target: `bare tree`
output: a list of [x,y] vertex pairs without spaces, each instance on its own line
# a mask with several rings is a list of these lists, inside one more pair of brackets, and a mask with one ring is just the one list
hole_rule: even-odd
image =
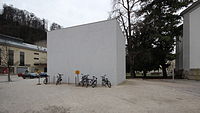
[[134,25],[137,21],[135,17],[136,15],[137,7],[139,7],[139,0],[113,0],[113,9],[110,15],[110,18],[117,18],[122,28],[127,41],[127,56],[128,60],[127,60],[130,64],[130,71],[132,76],[134,77],[135,75],[134,66],[133,68],[134,61],[134,57],[135,57],[137,53],[134,49],[135,49],[135,44],[133,43],[137,42],[134,40],[134,29],[133,31]]
[[1,44],[0,48],[2,53],[1,56],[1,65],[6,68],[6,69],[8,76],[8,82],[11,82],[10,72],[11,70],[10,69],[9,54],[9,49],[7,40],[6,40],[2,43]]
[[56,23],[52,23],[50,27],[50,31],[52,31],[57,29],[61,29],[63,27],[61,26],[60,25]]

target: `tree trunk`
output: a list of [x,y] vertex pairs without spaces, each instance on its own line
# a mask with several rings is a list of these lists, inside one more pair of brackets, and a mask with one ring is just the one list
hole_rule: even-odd
[[163,78],[167,78],[167,76],[166,65],[164,64],[163,63],[162,68]]
[[128,57],[130,65],[130,73],[132,78],[135,78],[136,74],[135,75],[134,62],[134,57],[130,50],[129,51],[129,56]]
[[130,66],[130,70],[131,78],[135,78],[136,76],[135,69],[134,71],[133,66]]
[[133,76],[135,79],[136,75],[135,70],[133,70]]
[[11,82],[10,72],[10,68],[9,63],[7,69],[8,67],[8,82]]
[[146,78],[146,73],[147,73],[144,69],[143,71],[143,78]]
[[132,58],[133,56],[131,55],[133,55],[131,51],[132,44],[130,40],[131,38],[131,20],[130,22],[131,18],[130,11],[129,0],[127,0],[127,8],[128,22],[128,35],[127,39],[128,47],[128,52],[129,56],[130,66],[131,77],[134,78],[135,78],[135,73],[133,65],[134,65],[134,58]]

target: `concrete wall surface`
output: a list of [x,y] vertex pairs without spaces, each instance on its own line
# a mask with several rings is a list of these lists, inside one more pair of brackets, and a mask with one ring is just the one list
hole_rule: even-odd
[[189,43],[190,45],[189,40],[190,42],[189,37],[189,24],[190,18],[189,17],[189,13],[188,13],[184,15],[184,19],[183,30],[183,62],[182,60],[183,64],[183,69],[185,70],[189,70],[189,55],[190,57],[189,50],[189,45],[190,47]]
[[181,70],[183,70],[183,38],[181,37],[178,38],[180,39],[176,41],[176,59],[175,63],[176,69],[175,67],[176,71]]
[[[180,60],[180,58],[178,59],[180,62],[177,62],[177,67],[183,62],[183,76],[189,79],[194,79],[199,80],[200,76],[199,71],[200,73],[200,51],[199,53],[200,45],[200,4],[197,4],[185,13],[184,14],[183,34],[183,58],[182,62]],[[177,53],[181,52],[179,48],[179,52],[178,50]]]
[[74,70],[80,70],[82,74],[86,74],[95,75],[98,79],[98,83],[101,83],[101,75],[107,74],[109,79],[113,85],[118,84],[125,80],[125,40],[121,30],[115,18],[111,20],[101,21],[99,22],[76,26],[58,30],[55,30],[47,33],[47,37],[48,59],[47,63],[48,65],[48,73],[50,76],[50,81],[55,83],[55,76],[58,73],[62,73],[64,74],[63,78],[63,82],[68,83],[75,83],[75,77]]
[[200,7],[196,9],[190,13],[190,28],[189,32],[190,32],[189,34],[190,40],[189,44],[190,42],[190,69],[193,69],[200,68]]

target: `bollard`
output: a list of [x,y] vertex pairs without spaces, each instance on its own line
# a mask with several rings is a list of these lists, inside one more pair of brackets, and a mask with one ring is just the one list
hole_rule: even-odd
[[40,74],[38,77],[38,81],[37,85],[41,85],[40,80]]

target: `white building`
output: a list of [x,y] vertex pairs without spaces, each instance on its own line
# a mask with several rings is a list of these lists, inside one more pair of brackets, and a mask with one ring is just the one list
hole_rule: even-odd
[[186,78],[193,79],[200,79],[200,0],[199,0],[196,2],[181,13],[181,16],[182,14],[184,18],[183,31],[183,39],[182,37],[181,42],[178,43],[177,48],[177,55],[176,66],[176,70],[179,71],[179,74],[183,74]]
[[118,23],[116,19],[109,20],[92,23],[76,26],[52,31],[47,33],[47,41],[48,55],[47,59],[48,59],[47,63],[48,73],[50,76],[50,81],[55,83],[55,76],[58,73],[64,73],[63,82],[68,83],[75,83],[75,70],[80,70],[80,72],[84,74],[95,75],[98,79],[98,83],[102,82],[100,75],[107,74],[110,81],[111,81],[112,85],[116,85],[124,81],[125,79],[125,38]]

